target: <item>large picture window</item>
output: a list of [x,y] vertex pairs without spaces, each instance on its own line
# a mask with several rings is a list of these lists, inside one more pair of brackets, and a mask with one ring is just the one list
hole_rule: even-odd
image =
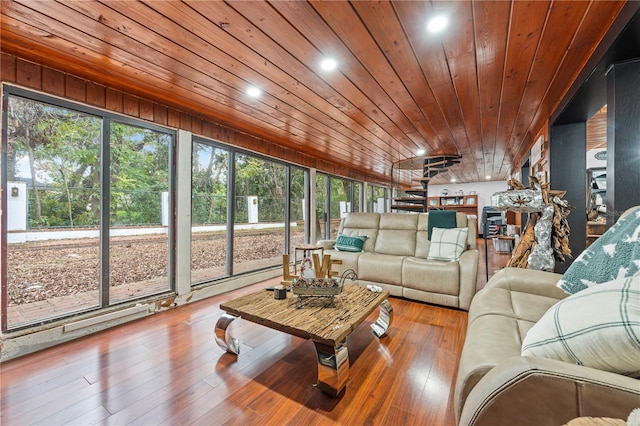
[[236,152],[235,159],[235,202],[233,268],[234,274],[271,266],[282,264],[282,255],[285,251],[285,233],[286,217],[285,213],[287,186],[286,173],[287,166],[283,164]]
[[281,265],[283,254],[289,252],[294,247],[308,241],[306,204],[308,172],[301,168],[260,157],[208,140],[196,138],[192,145],[192,175],[191,179],[192,207],[191,250],[191,285],[205,284],[227,277]]
[[6,108],[3,113],[2,182],[3,189],[2,246],[2,330],[10,330],[40,323],[171,289],[169,249],[171,236],[172,208],[170,168],[174,136],[173,132],[136,122],[123,121],[99,111],[14,88],[5,87],[3,92]]
[[169,270],[169,225],[170,219],[169,174],[169,154],[171,146],[171,138],[168,134],[116,122],[110,125],[110,149],[109,246],[109,268],[110,302],[116,302],[149,295],[170,289]]
[[[191,244],[189,253],[175,253],[174,218],[175,180],[174,156],[176,135],[174,131],[13,87],[4,87],[2,166],[2,248],[2,330],[16,330],[170,291],[174,288],[174,257],[191,260],[191,285],[203,285],[228,277],[282,265],[282,255],[309,241],[309,208],[316,208],[317,229],[321,238],[335,237],[340,219],[348,212],[360,210],[362,184],[318,172],[315,182],[310,182],[308,170],[200,138],[191,138],[191,176],[179,184],[191,190]],[[310,206],[314,191],[317,205]]]
[[316,176],[316,217],[317,239],[336,239],[340,221],[347,213],[359,211],[359,189],[361,185],[359,183],[349,180],[318,173]]
[[308,215],[306,202],[308,199],[308,194],[306,194],[307,182],[307,173],[302,169],[295,167],[291,167],[289,189],[290,187],[290,248],[289,252],[292,253],[294,248],[303,244],[309,240],[307,230],[307,219]]
[[229,164],[230,155],[228,150],[212,146],[201,141],[194,141],[192,145],[192,218],[191,255],[191,283],[195,284],[227,276],[226,264],[227,228]]
[[367,195],[367,201],[368,211],[371,212],[383,213],[389,211],[389,201],[388,203],[389,195],[388,188],[383,187],[375,185],[369,185],[369,191]]
[[2,151],[6,160],[3,164],[4,183],[6,198],[6,232],[7,246],[5,291],[2,297],[3,307],[6,311],[6,329],[96,307],[100,305],[100,244],[99,235],[101,183],[100,162],[101,120],[97,117],[31,100],[10,96],[7,103],[7,147]]

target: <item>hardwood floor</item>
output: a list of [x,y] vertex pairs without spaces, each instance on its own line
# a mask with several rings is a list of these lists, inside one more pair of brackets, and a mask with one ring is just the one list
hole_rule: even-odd
[[[368,327],[378,317],[375,311],[348,339],[351,370],[346,390],[337,398],[331,398],[313,386],[316,374],[316,359],[314,343],[238,319],[232,325],[234,336],[241,340],[241,352],[238,358],[222,351],[214,342],[214,325],[221,313],[219,303],[273,284],[272,280],[191,304],[0,364],[0,423],[4,425],[59,425],[63,424],[208,425],[228,424],[291,425],[371,424],[376,425],[454,425],[452,391],[466,327],[467,312],[392,297],[394,319],[387,336],[377,340]],[[490,252],[490,269],[497,269],[509,258],[503,254],[495,256]],[[484,286],[484,247],[480,245],[479,286]]]

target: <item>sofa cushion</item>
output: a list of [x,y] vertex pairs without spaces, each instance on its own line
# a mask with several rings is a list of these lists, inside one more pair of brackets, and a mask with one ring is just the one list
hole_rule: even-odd
[[452,228],[450,229],[434,228],[431,239],[428,260],[457,261],[467,245],[467,238],[468,228]]
[[402,265],[404,257],[400,256],[366,252],[362,252],[358,259],[358,266],[357,273],[360,280],[384,283],[395,285],[402,285]]
[[377,213],[350,213],[346,215],[342,223],[344,228],[355,228],[374,229],[378,229],[380,219],[380,215]]
[[[432,213],[418,213],[418,220],[416,236],[416,247],[414,257],[428,258],[430,244],[428,231],[429,225],[429,215]],[[465,213],[458,212],[456,215],[456,223],[455,227],[460,228],[467,228],[471,229],[467,237],[467,249],[475,249],[476,227],[475,223],[476,219],[470,220]]]
[[335,249],[339,251],[356,252],[362,252],[364,244],[367,238],[366,236],[350,236],[343,234],[339,233],[335,245]]
[[406,257],[402,265],[402,282],[404,287],[424,291],[444,294],[459,295],[459,262],[445,262],[429,260],[413,257]]
[[416,236],[416,248],[414,256],[426,259],[428,256],[429,251],[430,243],[428,236],[428,213],[421,213],[418,220]]
[[376,243],[374,249],[376,253],[405,256],[411,256],[415,253],[416,235],[416,230],[418,219],[418,215],[412,214],[401,214],[387,213],[380,215],[380,220],[378,233]]
[[500,315],[512,318],[525,320],[533,323],[538,321],[551,306],[558,302],[557,298],[550,297],[523,292],[513,291],[503,288],[499,288],[485,287],[475,295],[469,310],[468,323],[472,322],[477,318],[484,315]]
[[380,218],[380,214],[376,213],[350,213],[342,220],[338,232],[350,236],[366,236],[367,238],[363,247],[363,251],[373,251],[377,237]]
[[511,357],[519,356],[522,345],[522,339],[529,329],[533,326],[533,322],[522,320],[500,315],[484,315],[469,323],[459,364],[455,392],[456,412],[460,411],[468,395],[480,380],[493,368],[501,362]]
[[611,372],[635,376],[640,375],[640,277],[631,277],[608,282],[579,292],[560,301],[550,308],[536,324],[529,330],[523,343],[522,356],[544,357],[572,363]]
[[557,285],[566,292],[572,294],[589,287],[616,279],[632,276],[640,270],[640,206],[623,217],[592,244],[580,254],[567,270]]
[[363,252],[348,252],[333,250],[325,250],[324,255],[330,255],[332,260],[339,260],[343,263],[339,264],[333,264],[331,269],[338,272],[339,276],[345,271],[349,269],[352,269],[357,272],[358,270],[358,259]]

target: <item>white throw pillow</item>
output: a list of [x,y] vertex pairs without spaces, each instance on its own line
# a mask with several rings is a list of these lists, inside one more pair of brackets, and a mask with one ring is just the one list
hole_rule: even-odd
[[468,228],[441,228],[433,227],[428,257],[429,260],[454,261],[460,260],[459,259],[466,246],[467,242],[467,236]]
[[612,281],[588,288],[570,296],[553,305],[528,332],[524,339],[521,354],[525,356],[541,357],[559,360],[611,372],[637,377],[640,373],[640,277],[636,276]]

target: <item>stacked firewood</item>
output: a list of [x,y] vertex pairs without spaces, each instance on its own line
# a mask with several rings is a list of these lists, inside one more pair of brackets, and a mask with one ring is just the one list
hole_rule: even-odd
[[[530,177],[530,189],[541,188],[543,199],[546,204],[552,204],[554,208],[554,212],[552,221],[551,240],[553,255],[556,261],[564,262],[567,257],[572,258],[569,243],[570,228],[567,219],[567,217],[574,208],[567,201],[562,199],[565,195],[566,191],[549,190],[549,183],[540,184],[535,177]],[[518,244],[513,251],[512,257],[506,266],[521,268],[529,268],[528,261],[531,252],[537,244],[535,232],[535,225],[542,216],[541,212],[529,213],[529,220]],[[519,181],[512,179],[508,183],[511,188],[516,189],[525,189],[526,187]]]

